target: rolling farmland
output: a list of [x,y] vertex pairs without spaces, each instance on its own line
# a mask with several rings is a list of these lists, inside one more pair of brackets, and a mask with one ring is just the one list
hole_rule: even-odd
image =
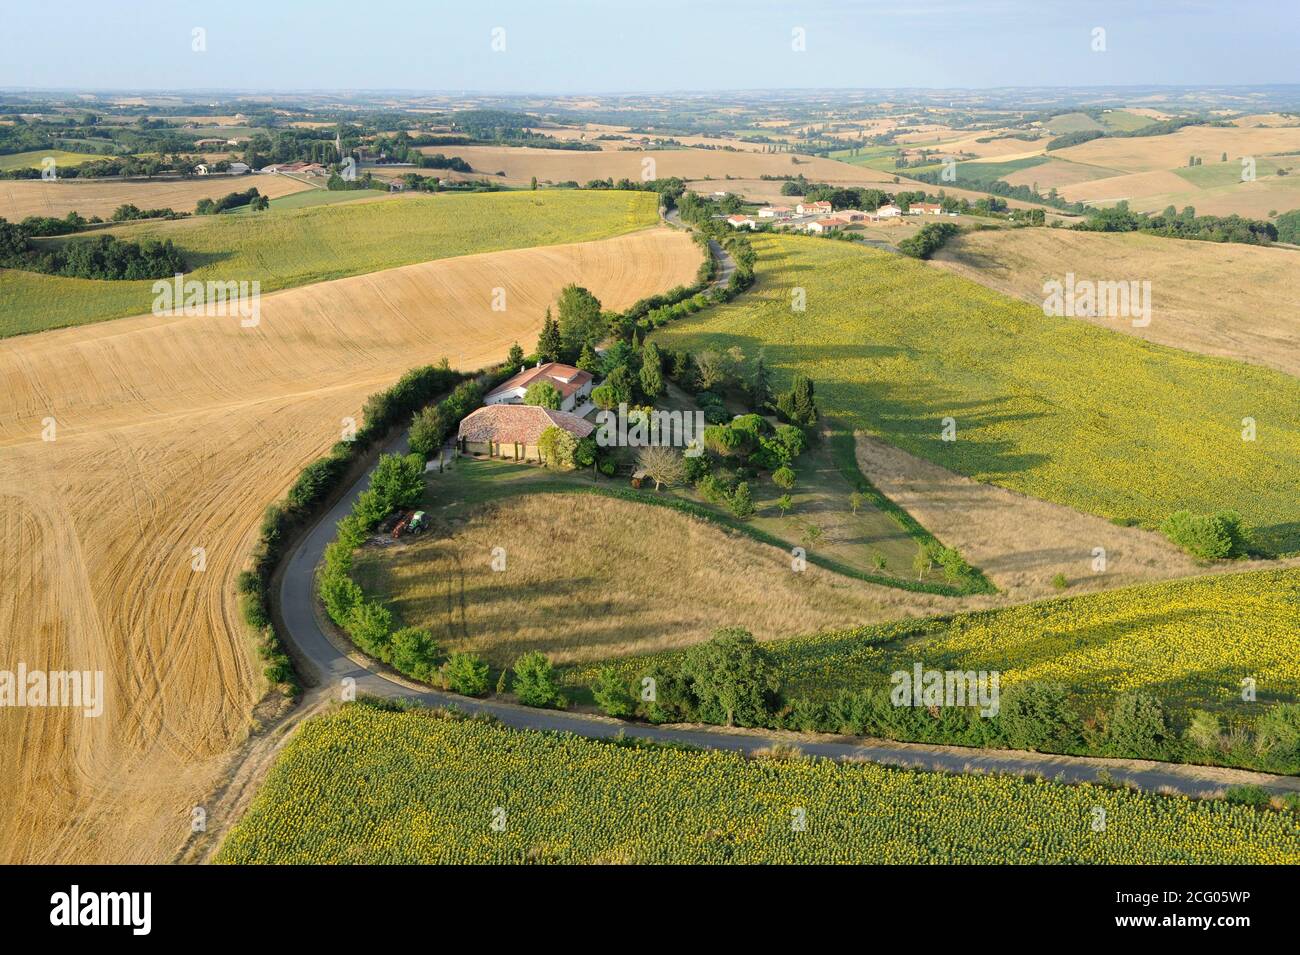
[[[199,217],[114,227],[110,233],[124,239],[172,239],[193,266],[186,279],[260,281],[263,293],[431,260],[503,249],[583,241],[641,230],[657,222],[656,196],[643,192],[579,193],[557,191],[542,194],[428,195],[263,212]],[[0,293],[8,303],[0,325],[0,336],[101,321],[150,311],[154,281],[103,281],[67,278],[14,270],[0,270]],[[489,228],[467,227],[468,216],[483,216],[494,224]]]
[[[3,648],[3,666],[44,661],[106,671],[106,713],[98,720],[72,720],[63,709],[31,709],[0,724],[0,752],[8,765],[23,767],[0,782],[0,801],[11,808],[0,830],[0,857],[10,861],[160,861],[168,858],[189,830],[188,814],[245,733],[262,681],[235,605],[235,581],[256,535],[258,516],[308,462],[334,443],[368,394],[387,386],[409,367],[445,358],[470,369],[502,358],[511,342],[536,336],[544,308],[570,280],[584,283],[612,309],[695,277],[699,249],[685,234],[653,229],[608,240],[454,258],[289,290],[264,299],[259,327],[241,328],[236,318],[136,318],[21,337],[0,349],[0,380],[8,400],[0,416],[0,565],[11,584],[0,596],[0,630],[14,635]],[[504,287],[510,304],[505,313],[491,311],[492,287]],[[619,196],[606,197],[621,216],[627,207]]]
[[141,208],[172,208],[179,212],[192,212],[199,199],[219,197],[231,192],[256,186],[264,195],[274,198],[311,188],[308,184],[283,176],[246,176],[144,181],[88,181],[0,180],[0,216],[14,222],[31,215],[63,217],[74,211],[87,218],[97,216],[107,219],[121,204],[133,204]]
[[1292,304],[1300,299],[1300,254],[1288,249],[1176,240],[1138,234],[1110,234],[1056,230],[1003,230],[968,233],[947,244],[931,261],[965,277],[1037,305],[1043,301],[1043,282],[1074,272],[1080,279],[1137,275],[1152,283],[1153,314],[1151,324],[1143,328],[1106,318],[1083,319],[1113,330],[1165,345],[1265,366],[1300,377],[1300,321]]
[[[1255,533],[1258,545],[1273,554],[1300,551],[1300,510],[1293,478],[1300,464],[1300,383],[1278,372],[1155,346],[1077,320],[1048,318],[1038,309],[903,257],[810,238],[757,236],[759,259],[757,290],[738,302],[681,321],[655,334],[665,347],[763,349],[783,385],[798,371],[814,379],[824,411],[958,473],[1095,514],[1154,528],[1174,511],[1237,508]],[[1272,439],[1244,443],[1240,430],[1243,417],[1251,416]],[[806,289],[806,313],[791,309],[794,287]],[[957,440],[942,441],[943,418],[953,418]],[[1097,387],[1098,368],[1114,386]]]
[[[820,761],[749,760],[727,753],[625,747],[573,737],[515,731],[483,722],[451,719],[434,712],[387,713],[355,705],[305,724],[216,860],[227,863],[1020,863],[1171,863],[1222,862],[1294,864],[1300,860],[1300,825],[1293,814],[1090,786],[1068,786],[996,776],[953,776]],[[1099,833],[1089,824],[1098,805],[1106,810],[1107,827]]]

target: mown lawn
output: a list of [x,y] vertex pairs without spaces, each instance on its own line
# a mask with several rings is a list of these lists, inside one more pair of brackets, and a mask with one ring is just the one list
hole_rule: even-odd
[[[1162,347],[1077,320],[1047,317],[1035,307],[913,260],[844,243],[797,237],[759,235],[753,241],[760,256],[757,285],[738,300],[672,324],[655,333],[660,346],[695,350],[737,347],[750,356],[762,348],[781,388],[799,371],[813,378],[823,411],[961,474],[1109,518],[1153,528],[1179,508],[1202,512],[1236,509],[1252,529],[1261,553],[1300,552],[1300,381],[1275,371]],[[1243,418],[1254,418],[1258,440],[1243,441]],[[804,290],[806,311],[792,309],[795,289]],[[956,426],[955,441],[941,439],[946,418]]]
[[[186,276],[203,281],[260,281],[262,293],[437,259],[499,250],[597,240],[653,226],[657,221],[657,195],[645,192],[559,191],[410,196],[386,202],[354,202],[283,209],[274,207],[259,214],[208,216],[121,226],[92,235],[114,234],[124,239],[171,239],[183,251],[192,270]],[[0,337],[145,313],[153,303],[152,281],[105,281],[63,278],[16,270],[0,270],[0,299],[6,304],[0,316]]]
[[[1300,863],[1300,828],[1293,814],[1087,785],[1072,786],[1000,776],[936,774],[826,761],[747,759],[736,754],[621,745],[449,717],[439,711],[383,712],[355,703],[333,714],[309,720],[288,744],[261,791],[221,848],[216,861],[229,864],[592,863]],[[1108,825],[1098,833],[1091,824],[1102,807]]]

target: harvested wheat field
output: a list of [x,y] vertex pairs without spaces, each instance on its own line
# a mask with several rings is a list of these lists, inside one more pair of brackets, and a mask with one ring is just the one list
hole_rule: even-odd
[[87,218],[94,216],[108,218],[118,206],[129,203],[144,209],[171,208],[178,212],[192,212],[200,199],[220,197],[234,191],[242,191],[255,186],[265,196],[276,198],[310,188],[307,184],[283,176],[258,175],[252,176],[145,181],[88,181],[0,180],[0,218],[16,221],[31,215],[62,217],[73,211]]
[[[811,565],[802,573],[793,572],[789,553],[679,512],[598,496],[538,492],[483,505],[451,528],[401,548],[359,551],[352,574],[369,595],[382,597],[404,625],[427,628],[445,649],[477,652],[497,665],[509,664],[521,653],[539,649],[559,664],[673,649],[706,640],[717,627],[742,626],[762,640],[958,609],[958,600],[866,584]],[[488,559],[494,547],[506,548],[506,571],[494,573]],[[573,537],[574,526],[586,529],[580,539]],[[437,482],[432,513],[437,514]]]
[[1186,167],[1190,155],[1216,161],[1224,151],[1233,162],[1244,156],[1263,157],[1276,154],[1300,152],[1300,126],[1284,127],[1224,127],[1188,126],[1168,135],[1118,138],[1108,137],[1053,151],[1057,158],[1135,173]]
[[[251,708],[262,690],[260,673],[235,605],[235,578],[251,547],[263,507],[281,495],[300,468],[339,439],[343,417],[357,415],[364,399],[413,366],[442,358],[473,368],[503,357],[511,342],[535,338],[545,308],[568,281],[580,281],[612,309],[694,278],[699,250],[683,233],[658,228],[609,240],[440,260],[264,296],[259,326],[241,329],[238,318],[135,318],[26,336],[0,348],[0,448],[0,569],[9,585],[0,594],[0,627],[9,636],[0,652],[0,668],[104,669],[105,715],[88,720],[54,708],[7,711],[0,723],[0,758],[9,769],[0,785],[0,861],[156,862],[170,859],[189,832],[191,810],[214,783],[226,756],[248,730]],[[506,289],[507,312],[491,311],[492,287]]]
[[935,264],[997,290],[1041,305],[1044,282],[1052,278],[1062,282],[1069,271],[1079,280],[1150,280],[1153,318],[1148,327],[1135,328],[1130,321],[1105,318],[1084,319],[1098,325],[1172,347],[1245,361],[1300,376],[1300,317],[1294,306],[1300,299],[1300,252],[1238,244],[1177,240],[1137,234],[1109,234],[1037,229],[972,232],[949,243],[930,260]]
[[[813,181],[835,181],[864,178],[862,170],[834,160],[801,156],[699,149],[606,151],[595,152],[522,147],[468,146],[422,147],[421,152],[460,156],[470,163],[476,173],[509,184],[527,184],[533,175],[542,183],[573,180],[583,184],[591,180],[607,178],[641,180],[647,159],[655,163],[652,178],[723,179],[727,176],[756,179],[763,175],[803,175]],[[506,173],[503,181],[494,175],[499,171]]]

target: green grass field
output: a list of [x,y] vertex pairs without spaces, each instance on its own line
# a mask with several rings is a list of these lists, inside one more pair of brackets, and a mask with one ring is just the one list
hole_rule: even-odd
[[1079,112],[1058,115],[1051,118],[1046,124],[1049,130],[1054,134],[1059,136],[1066,133],[1099,130],[1104,128],[1102,124],[1093,119],[1088,114]]
[[1148,117],[1122,110],[1112,110],[1101,113],[1100,124],[1108,129],[1126,132],[1142,128],[1151,124],[1156,121]]
[[[1048,681],[1065,685],[1077,699],[1101,705],[1123,692],[1140,689],[1153,693],[1174,709],[1209,708],[1241,721],[1250,721],[1262,704],[1300,700],[1300,627],[1295,626],[1300,600],[1300,569],[1211,576],[1084,595],[950,617],[908,621],[768,642],[787,696],[829,701],[842,691],[889,687],[889,674],[921,662],[926,668],[999,671],[1003,690],[1018,683]],[[673,654],[608,661],[634,681]],[[593,682],[600,663],[566,671],[566,682],[577,688]],[[1258,684],[1258,705],[1241,701],[1241,679],[1250,675]]]
[[[986,775],[955,776],[815,760],[746,759],[734,754],[633,746],[510,729],[486,722],[450,718],[438,711],[384,712],[357,703],[305,723],[285,749],[261,791],[215,858],[225,864],[593,863],[1300,863],[1300,825],[1295,814],[1085,785],[1073,786]],[[1093,831],[1096,806],[1107,813],[1104,831]]]
[[[1202,188],[1229,186],[1242,183],[1243,166],[1240,157],[1232,157],[1226,162],[1217,161],[1219,157],[1204,157],[1207,161],[1202,165],[1191,167],[1180,167],[1172,171],[1195,186]],[[1295,170],[1300,164],[1300,156],[1288,156],[1284,157],[1256,157],[1255,173],[1256,177],[1270,176],[1275,174],[1280,167]]]
[[[1154,527],[1182,507],[1205,513],[1231,507],[1241,513],[1264,553],[1300,551],[1300,510],[1295,481],[1300,469],[1300,382],[1278,372],[1158,346],[1078,320],[1045,317],[1040,309],[905,257],[812,238],[759,235],[753,239],[759,257],[757,285],[740,299],[673,324],[655,334],[660,345],[695,350],[737,347],[750,356],[762,348],[782,388],[797,371],[813,378],[823,411],[961,474],[1109,518]],[[1255,418],[1259,439],[1242,441],[1244,417]],[[805,289],[806,312],[792,311],[792,290]],[[945,417],[956,423],[956,441],[941,440]]]
[[39,150],[0,155],[0,173],[25,168],[41,168],[45,157],[53,157],[59,167],[74,167],[86,162],[108,158],[102,154],[80,153],[54,149]]
[[981,162],[957,162],[957,179],[953,185],[961,186],[964,179],[971,179],[980,182],[985,182],[1003,179],[1007,176],[1022,169],[1033,167],[1047,162],[1049,157],[1040,155],[1016,160]]
[[[126,225],[94,234],[113,234],[125,239],[170,238],[184,251],[192,268],[187,276],[201,280],[260,280],[262,293],[436,259],[490,251],[602,239],[653,226],[657,221],[657,195],[645,192],[559,191],[413,196],[386,202],[356,202],[272,210],[254,215],[223,215]],[[0,299],[6,303],[0,318],[0,337],[139,314],[150,311],[152,281],[103,281],[63,278],[16,270],[0,270]]]

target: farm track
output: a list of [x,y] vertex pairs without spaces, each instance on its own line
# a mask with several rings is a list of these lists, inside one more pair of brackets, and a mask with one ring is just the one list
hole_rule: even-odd
[[[685,235],[654,229],[607,240],[440,260],[264,296],[260,327],[242,330],[237,319],[140,317],[16,338],[0,346],[0,386],[8,398],[0,416],[0,574],[13,584],[0,591],[0,668],[103,670],[106,712],[94,720],[57,708],[9,709],[0,722],[0,754],[10,771],[0,783],[0,801],[14,808],[0,823],[0,859],[9,862],[155,862],[170,859],[190,828],[190,813],[229,763],[231,750],[246,737],[263,682],[235,602],[235,579],[254,543],[259,514],[290,485],[300,468],[339,439],[345,418],[358,417],[363,400],[411,367],[445,358],[470,369],[501,359],[512,341],[535,338],[545,307],[570,280],[584,283],[611,309],[692,279],[699,252]],[[491,311],[492,288],[506,289],[508,311]],[[53,418],[54,441],[41,440],[46,420]]]

